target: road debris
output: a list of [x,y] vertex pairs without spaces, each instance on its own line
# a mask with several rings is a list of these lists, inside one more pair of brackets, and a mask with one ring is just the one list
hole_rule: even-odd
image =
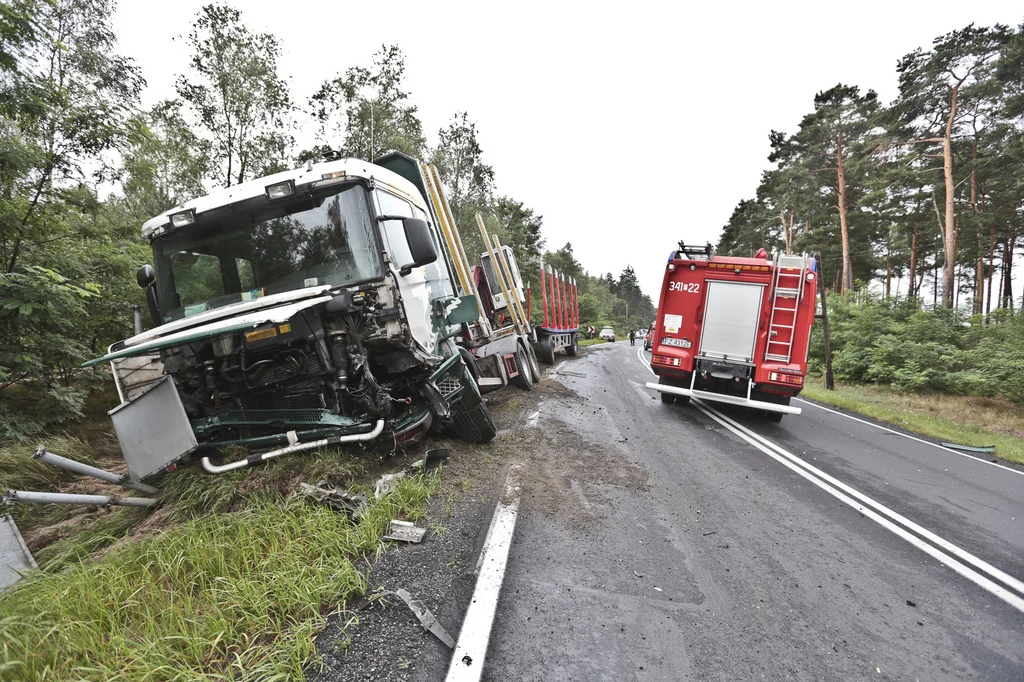
[[343,513],[354,522],[358,522],[367,504],[367,497],[363,494],[351,494],[344,492],[337,488],[329,487],[327,481],[322,480],[315,486],[304,483],[299,484],[300,493],[312,497],[318,502],[326,505],[339,512]]
[[426,452],[425,457],[411,464],[409,468],[413,470],[429,470],[437,467],[448,460],[450,456],[450,452],[448,448],[437,448]]
[[638,578],[642,578],[643,576],[643,574],[636,571],[633,571],[632,573],[634,577]]
[[967,452],[980,453],[994,453],[996,447],[995,445],[987,446],[973,446],[942,441],[940,441],[940,446],[948,448]]
[[23,572],[39,568],[25,543],[11,515],[2,515],[0,519],[0,590],[21,580]]
[[708,532],[704,532],[701,534],[705,537],[716,534],[718,532],[716,531],[706,531]]
[[398,588],[394,593],[406,603],[423,626],[452,650],[455,646],[455,641],[440,624],[434,616],[419,600],[413,599],[409,592],[402,588]]
[[375,499],[379,499],[395,490],[400,482],[405,476],[405,470],[394,474],[386,474],[376,481],[375,486],[374,495]]
[[390,521],[390,529],[388,534],[384,535],[382,539],[414,543],[420,543],[426,532],[426,528],[420,528],[409,522],[397,520]]

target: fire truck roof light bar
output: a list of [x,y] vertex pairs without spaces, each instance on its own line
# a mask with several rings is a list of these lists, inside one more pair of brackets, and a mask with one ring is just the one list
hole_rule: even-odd
[[802,413],[802,408],[778,404],[704,391],[658,384],[653,382],[647,382],[646,387],[656,391],[695,398],[708,401],[722,402],[730,404],[786,414],[798,415]]

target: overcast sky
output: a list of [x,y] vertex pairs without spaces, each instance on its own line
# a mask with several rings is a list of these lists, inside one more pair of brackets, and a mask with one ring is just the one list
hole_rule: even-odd
[[[1022,2],[750,2],[617,2],[346,2],[235,0],[249,28],[276,33],[284,49],[280,71],[291,83],[296,102],[303,104],[320,83],[353,65],[366,65],[382,43],[399,45],[407,57],[406,88],[419,111],[430,145],[455,112],[465,110],[477,124],[486,162],[494,166],[498,191],[522,201],[542,215],[549,250],[571,241],[578,259],[591,274],[622,271],[629,264],[637,271],[643,290],[657,300],[665,259],[678,240],[714,243],[738,200],[752,197],[767,163],[769,130],[793,132],[803,115],[812,109],[814,93],[842,82],[876,90],[886,103],[897,94],[896,60],[918,46],[927,47],[933,38],[971,23],[1019,25],[1024,19]],[[121,0],[114,21],[122,52],[136,60],[149,84],[143,102],[148,105],[173,94],[174,77],[186,69],[188,56],[184,40],[202,0]]]

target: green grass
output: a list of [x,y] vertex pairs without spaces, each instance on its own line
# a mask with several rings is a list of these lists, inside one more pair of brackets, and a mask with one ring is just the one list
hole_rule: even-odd
[[[36,445],[5,441],[0,444],[0,490],[56,491],[60,484],[77,476],[68,470],[35,460],[31,456],[35,451]],[[46,445],[49,451],[87,464],[96,465],[87,443],[80,439],[67,434],[39,435],[38,442]]]
[[857,412],[940,440],[974,446],[996,445],[995,454],[1002,459],[1024,465],[1024,408],[1010,404],[983,398],[934,394],[918,394],[896,393],[884,387],[856,385],[837,385],[836,390],[829,391],[816,383],[804,387],[802,396]]
[[328,508],[294,496],[280,503],[257,496],[238,512],[206,515],[148,538],[127,542],[98,559],[72,564],[58,573],[39,572],[18,585],[0,601],[0,631],[4,632],[0,680],[281,680],[302,679],[302,669],[315,664],[314,635],[324,626],[326,614],[341,610],[349,599],[366,591],[366,580],[352,560],[382,551],[381,537],[392,518],[422,519],[428,497],[439,489],[440,480],[435,474],[405,478],[391,495],[371,502],[357,526]]

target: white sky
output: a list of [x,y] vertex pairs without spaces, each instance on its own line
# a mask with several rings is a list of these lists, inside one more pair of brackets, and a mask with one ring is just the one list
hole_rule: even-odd
[[[406,88],[419,111],[430,145],[455,112],[465,110],[477,123],[485,160],[495,168],[497,189],[542,213],[549,250],[571,241],[578,259],[592,275],[634,266],[644,291],[657,300],[665,259],[678,240],[714,243],[738,200],[752,197],[767,163],[769,130],[793,132],[803,115],[812,109],[814,93],[842,82],[876,90],[886,103],[897,94],[896,62],[903,54],[967,23],[1019,25],[1024,19],[1021,2],[916,2],[871,0],[842,4],[819,2],[707,2],[695,7],[679,2],[385,2],[349,2],[234,0],[251,30],[274,32],[283,44],[280,72],[291,81],[295,101],[302,104],[323,81],[353,65],[366,65],[382,43],[399,45],[407,57]],[[145,105],[173,95],[173,78],[186,69],[188,56],[184,40],[202,0],[121,0],[113,23],[123,54],[135,58],[148,82]]]

